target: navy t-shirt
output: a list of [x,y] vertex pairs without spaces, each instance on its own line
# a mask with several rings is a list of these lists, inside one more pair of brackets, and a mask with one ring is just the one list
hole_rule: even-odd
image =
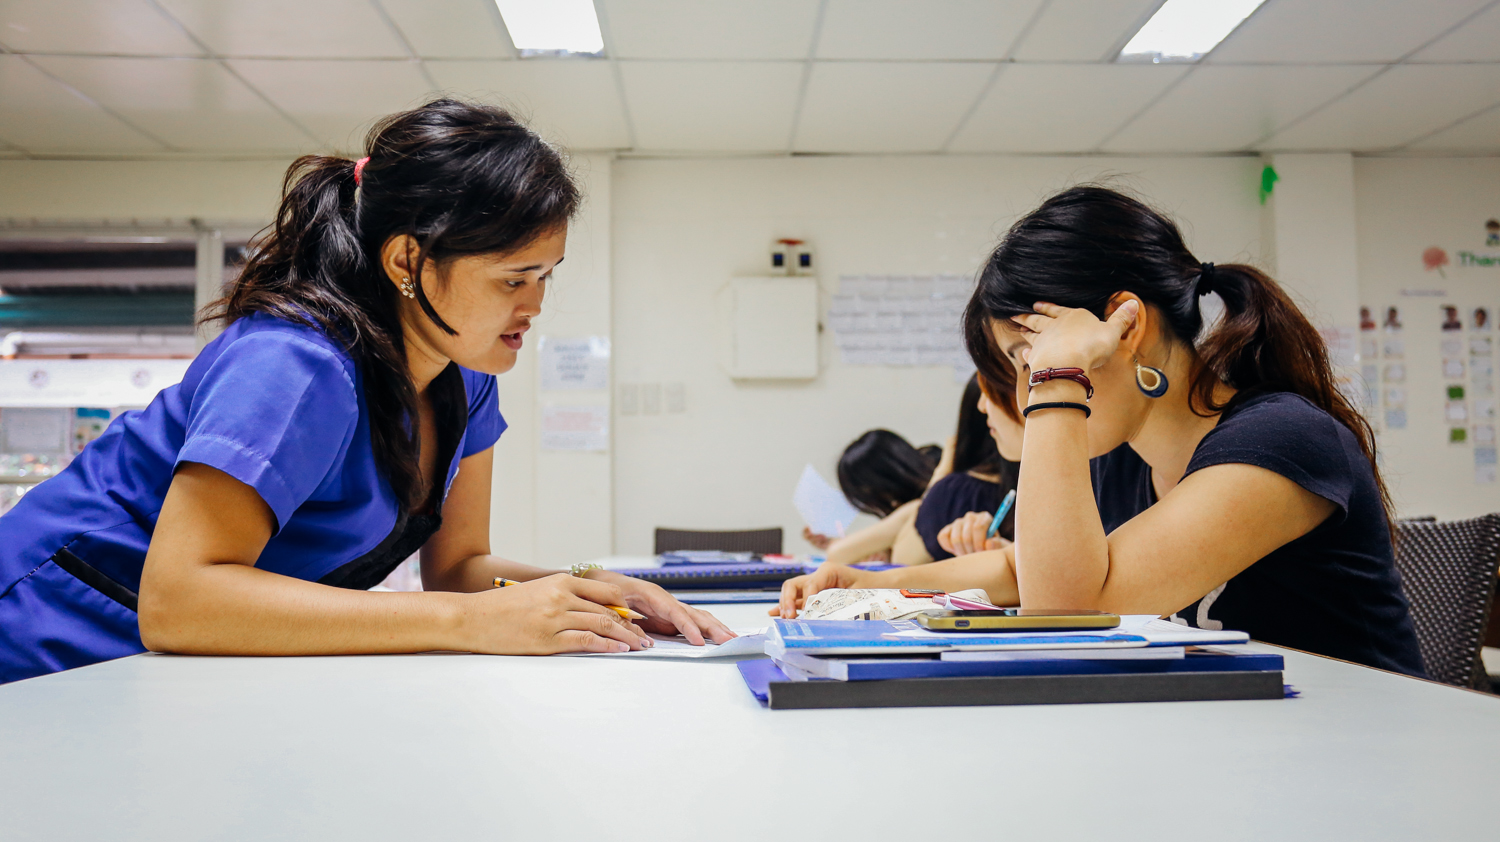
[[[915,519],[915,527],[927,550],[934,560],[945,560],[954,556],[939,545],[937,537],[941,529],[970,512],[994,512],[1000,504],[1002,493],[998,483],[976,478],[965,472],[955,472],[934,483],[923,497]],[[1012,533],[1002,523],[1002,534],[1009,538]]]
[[[1332,516],[1308,533],[1276,549],[1172,618],[1198,628],[1244,630],[1255,639],[1388,670],[1423,677],[1423,664],[1395,563],[1387,518],[1373,470],[1353,434],[1331,416],[1297,394],[1278,392],[1244,397],[1231,403],[1197,448],[1184,475],[1219,464],[1248,464],[1276,472],[1339,507]],[[1091,462],[1096,496],[1105,530],[1109,533],[1156,502],[1149,467],[1127,444]]]

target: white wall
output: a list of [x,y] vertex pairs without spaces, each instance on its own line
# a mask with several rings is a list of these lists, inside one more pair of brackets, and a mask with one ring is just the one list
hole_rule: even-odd
[[[1261,162],[1256,158],[829,157],[650,160],[581,156],[575,161],[590,199],[570,238],[568,255],[516,370],[500,379],[502,409],[512,426],[496,452],[494,549],[524,560],[556,565],[604,554],[649,552],[652,527],[739,528],[781,524],[793,550],[803,547],[789,497],[798,470],[809,461],[831,478],[837,454],[852,437],[869,427],[887,426],[919,442],[938,442],[952,431],[960,389],[948,370],[844,367],[825,333],[821,376],[805,383],[734,383],[718,370],[715,295],[732,276],[760,273],[769,241],[782,236],[806,236],[816,245],[825,300],[841,274],[972,273],[1008,223],[1049,193],[1075,182],[1112,174],[1179,218],[1198,257],[1217,262],[1261,259],[1261,210],[1255,199]],[[1437,344],[1439,304],[1500,308],[1500,267],[1445,267],[1446,279],[1423,269],[1419,255],[1428,246],[1484,251],[1482,222],[1499,214],[1500,159],[1353,158],[1359,302],[1378,308],[1396,303],[1407,316],[1410,429],[1382,432],[1384,463],[1402,513],[1457,517],[1500,510],[1500,486],[1474,484],[1471,447],[1446,444]],[[285,162],[92,162],[0,161],[0,219],[122,222],[263,221],[271,217]],[[684,383],[688,399],[685,414],[615,416],[612,454],[544,454],[537,449],[537,409],[543,401],[601,403],[610,395],[537,393],[535,338],[546,336],[611,335],[615,383]],[[1283,278],[1301,300],[1332,311],[1348,306],[1347,267]],[[1294,167],[1286,168],[1273,205],[1309,187]],[[1447,299],[1402,297],[1402,289],[1445,288]],[[1328,230],[1348,231],[1347,209],[1327,221]],[[1304,265],[1329,257],[1312,243]]]
[[542,312],[527,335],[516,368],[498,379],[501,410],[511,426],[497,446],[491,517],[492,551],[508,558],[551,568],[612,554],[612,454],[604,453],[544,451],[540,449],[540,411],[545,404],[610,406],[610,391],[540,391],[538,374],[540,338],[549,337],[611,336],[611,158],[607,155],[579,155],[571,161],[587,200],[570,228],[566,256],[549,285]]
[[872,427],[889,427],[917,443],[940,442],[954,430],[961,388],[949,369],[848,367],[839,362],[831,333],[822,336],[822,374],[812,382],[733,382],[718,368],[715,296],[732,276],[762,274],[769,244],[778,237],[806,237],[816,246],[825,305],[841,274],[974,274],[1004,228],[1050,193],[1080,181],[1111,175],[1181,219],[1195,254],[1217,262],[1258,260],[1261,228],[1256,189],[1261,164],[1257,158],[1105,159],[1101,158],[910,157],[617,160],[614,169],[614,329],[616,383],[684,383],[687,391],[687,413],[615,417],[615,550],[630,554],[650,552],[653,527],[723,528],[784,527],[789,550],[806,550],[789,496],[804,463],[811,463],[832,480],[838,454],[853,437]]
[[[1381,431],[1382,464],[1402,515],[1432,514],[1447,519],[1500,511],[1500,485],[1475,483],[1472,444],[1450,446],[1445,439],[1449,424],[1443,419],[1444,390],[1439,343],[1442,304],[1453,304],[1462,308],[1466,325],[1474,307],[1487,306],[1493,318],[1500,306],[1500,266],[1466,267],[1458,265],[1457,250],[1500,255],[1500,248],[1485,246],[1484,222],[1500,215],[1500,159],[1365,158],[1354,161],[1361,303],[1372,307],[1378,317],[1389,306],[1399,306],[1403,315],[1408,397],[1408,429]],[[1446,249],[1452,264],[1439,271],[1425,270],[1421,253],[1433,245]],[[1403,296],[1402,291],[1443,290],[1443,297]]]

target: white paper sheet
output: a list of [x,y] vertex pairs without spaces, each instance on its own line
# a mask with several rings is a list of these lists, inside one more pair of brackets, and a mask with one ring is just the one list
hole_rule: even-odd
[[540,340],[541,376],[541,389],[545,391],[560,390],[603,390],[608,388],[608,374],[611,348],[608,337],[593,336],[577,338],[563,338],[544,336]]
[[604,406],[544,406],[542,412],[541,437],[541,449],[547,450],[603,452],[608,450],[609,432],[609,408]]
[[656,644],[653,648],[621,653],[587,653],[584,657],[693,659],[703,659],[764,654],[766,627],[757,628],[732,630],[740,636],[724,644],[706,643],[702,646],[694,646],[680,636],[668,637],[654,634],[650,635]]
[[793,502],[798,512],[813,532],[835,538],[844,536],[849,526],[859,513],[838,490],[834,488],[809,464],[804,469],[793,495]]

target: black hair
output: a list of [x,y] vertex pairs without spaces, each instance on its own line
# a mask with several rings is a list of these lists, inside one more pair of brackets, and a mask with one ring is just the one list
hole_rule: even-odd
[[901,506],[924,495],[940,457],[940,448],[929,446],[919,449],[897,434],[885,429],[874,429],[861,435],[845,449],[839,460],[837,472],[840,488],[852,504],[862,512],[883,518]]
[[959,410],[952,469],[954,473],[971,471],[984,474],[996,474],[1002,461],[989,429],[987,416],[978,409],[978,401],[982,392],[977,373],[968,380]]
[[[1223,411],[1230,403],[1216,400],[1216,386],[1224,382],[1240,392],[1233,400],[1257,393],[1283,391],[1300,395],[1328,413],[1354,434],[1373,469],[1390,522],[1390,498],[1375,461],[1374,435],[1370,425],[1336,386],[1323,337],[1280,286],[1263,272],[1247,264],[1203,264],[1188,249],[1177,226],[1164,215],[1136,199],[1102,186],[1084,185],[1062,191],[1016,222],[1007,232],[986,263],[964,316],[965,343],[982,376],[999,383],[1014,373],[1010,363],[997,346],[990,326],[994,321],[1032,312],[1035,301],[1088,310],[1102,320],[1113,295],[1128,291],[1160,311],[1167,333],[1196,353],[1198,363],[1188,387],[1192,410],[1206,417]],[[1225,313],[1213,330],[1200,338],[1204,325],[1200,294],[1218,293]]]
[[233,321],[259,312],[316,327],[343,343],[359,368],[365,388],[375,458],[405,510],[419,507],[427,489],[418,467],[417,395],[409,372],[399,312],[400,293],[383,271],[381,251],[393,236],[408,235],[417,243],[415,254],[409,255],[414,298],[427,318],[451,336],[456,332],[434,309],[424,290],[423,266],[431,259],[441,271],[446,261],[465,255],[510,253],[565,225],[579,207],[580,195],[561,154],[503,109],[444,98],[382,119],[367,133],[366,160],[357,178],[355,161],[339,157],[305,156],[293,162],[284,179],[281,204],[274,223],[256,237],[249,260],[227,294],[204,313],[205,320]]

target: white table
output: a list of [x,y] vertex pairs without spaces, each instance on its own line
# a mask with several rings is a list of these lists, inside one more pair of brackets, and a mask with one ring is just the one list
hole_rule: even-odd
[[[1126,840],[1211,839],[1389,840],[1495,838],[1493,803],[1500,794],[1500,699],[1288,651],[1287,676],[1304,697],[1285,701],[773,712],[759,707],[729,663],[446,655],[267,659],[140,656],[0,688],[0,837],[10,842],[35,839],[552,840],[858,840],[957,837]],[[759,624],[765,606],[719,606],[732,626]]]

